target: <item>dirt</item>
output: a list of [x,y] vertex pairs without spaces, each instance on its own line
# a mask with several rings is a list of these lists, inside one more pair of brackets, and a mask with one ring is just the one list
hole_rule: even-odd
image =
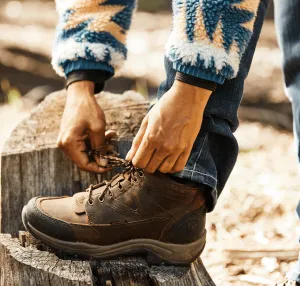
[[[297,238],[300,234],[300,229],[295,213],[295,208],[299,199],[300,178],[292,134],[276,130],[257,123],[249,123],[243,122],[236,133],[241,149],[237,163],[225,189],[214,212],[209,215],[207,248],[203,257],[204,262],[217,285],[272,285],[283,277],[288,269],[294,264],[298,254]],[[237,259],[237,250],[242,251],[243,259]],[[251,260],[251,255],[256,257]]]

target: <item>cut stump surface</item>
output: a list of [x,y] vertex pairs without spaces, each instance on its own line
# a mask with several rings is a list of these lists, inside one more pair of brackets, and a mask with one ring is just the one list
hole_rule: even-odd
[[22,286],[78,286],[89,285],[112,286],[150,286],[154,285],[161,286],[215,286],[205,268],[200,258],[189,267],[153,266],[149,267],[143,258],[130,257],[113,260],[104,261],[86,260],[85,261],[69,258],[59,259],[56,254],[46,251],[39,250],[39,244],[31,244],[23,247],[18,239],[12,237],[8,234],[0,234],[0,286],[13,286],[17,285]]
[[[106,176],[98,176],[82,171],[70,161],[56,145],[60,122],[66,100],[66,93],[62,91],[50,95],[32,112],[30,116],[18,125],[5,145],[1,158],[1,193],[1,212],[0,216],[1,222],[1,232],[16,235],[23,226],[21,220],[21,212],[24,205],[32,198],[36,196],[72,196],[75,192],[83,191],[91,184],[95,184],[104,179],[108,179],[112,174]],[[119,135],[118,139],[114,142],[117,150],[121,157],[125,156],[131,145],[132,140],[139,128],[141,122],[148,110],[149,104],[142,95],[129,90],[122,95],[113,94],[104,92],[96,96],[98,102],[101,106],[105,113],[107,124],[107,129],[112,129],[117,131]]]
[[[71,196],[75,193],[83,190],[91,184],[95,184],[102,180],[111,178],[112,173],[100,177],[80,170],[57,148],[56,143],[60,122],[66,99],[66,94],[62,91],[48,96],[14,131],[6,144],[1,157],[1,211],[0,215],[1,223],[1,232],[6,234],[0,234],[0,286],[29,286],[33,285],[52,286],[78,285],[131,286],[161,285],[168,286],[211,286],[215,285],[208,274],[200,258],[189,267],[149,266],[142,257],[126,257],[107,261],[81,260],[55,253],[48,248],[29,239],[25,232],[20,233],[19,240],[15,238],[23,226],[21,219],[21,212],[24,205],[32,198],[36,196]],[[131,145],[132,140],[149,108],[149,104],[141,95],[134,92],[127,92],[122,95],[103,93],[96,96],[98,102],[104,110],[107,123],[107,128],[116,130],[120,136],[114,143],[121,157],[125,156]]]

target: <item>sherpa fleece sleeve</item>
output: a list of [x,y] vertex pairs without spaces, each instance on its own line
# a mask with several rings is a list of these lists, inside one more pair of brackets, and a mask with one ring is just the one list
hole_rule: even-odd
[[59,13],[59,23],[57,27],[56,37],[53,50],[52,61],[53,67],[59,75],[67,77],[71,72],[79,70],[98,70],[107,72],[113,75],[116,69],[120,68],[127,57],[126,40],[126,36],[131,24],[132,15],[136,5],[136,0],[56,0],[56,6]]
[[252,35],[255,21],[260,0],[173,0],[173,28],[166,47],[166,57],[173,62],[174,69],[185,74],[212,81],[222,84],[227,79],[235,78],[238,72],[241,59],[249,42]]

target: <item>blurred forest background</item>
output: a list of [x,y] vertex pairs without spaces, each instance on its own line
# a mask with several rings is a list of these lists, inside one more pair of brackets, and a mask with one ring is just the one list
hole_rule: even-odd
[[[274,281],[281,279],[289,267],[295,263],[298,253],[297,237],[300,233],[300,229],[294,211],[299,196],[298,192],[300,185],[297,161],[293,143],[292,128],[292,114],[290,104],[284,93],[281,68],[281,54],[277,43],[273,18],[273,5],[271,5],[254,58],[252,67],[246,83],[244,96],[239,115],[242,124],[236,134],[240,146],[240,155],[233,173],[215,211],[209,217],[208,229],[209,233],[207,246],[203,259],[217,285],[274,285]],[[44,97],[53,91],[63,89],[64,81],[53,72],[51,65],[51,50],[57,18],[54,1],[34,1],[30,0],[16,1],[1,0],[0,11],[0,150],[11,131]],[[122,92],[129,89],[135,89],[150,99],[154,98],[158,86],[165,76],[163,65],[163,49],[171,28],[171,1],[163,0],[140,0],[138,13],[134,17],[133,26],[128,38],[129,57],[124,67],[118,76],[107,83],[106,90],[114,92]]]

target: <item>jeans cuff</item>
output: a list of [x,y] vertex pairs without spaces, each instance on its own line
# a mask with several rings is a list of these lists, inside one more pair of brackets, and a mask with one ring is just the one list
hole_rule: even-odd
[[174,174],[176,176],[193,181],[194,182],[207,185],[215,189],[217,185],[217,180],[213,175],[197,171],[198,170],[191,170],[187,168],[184,168],[184,170],[178,173]]

